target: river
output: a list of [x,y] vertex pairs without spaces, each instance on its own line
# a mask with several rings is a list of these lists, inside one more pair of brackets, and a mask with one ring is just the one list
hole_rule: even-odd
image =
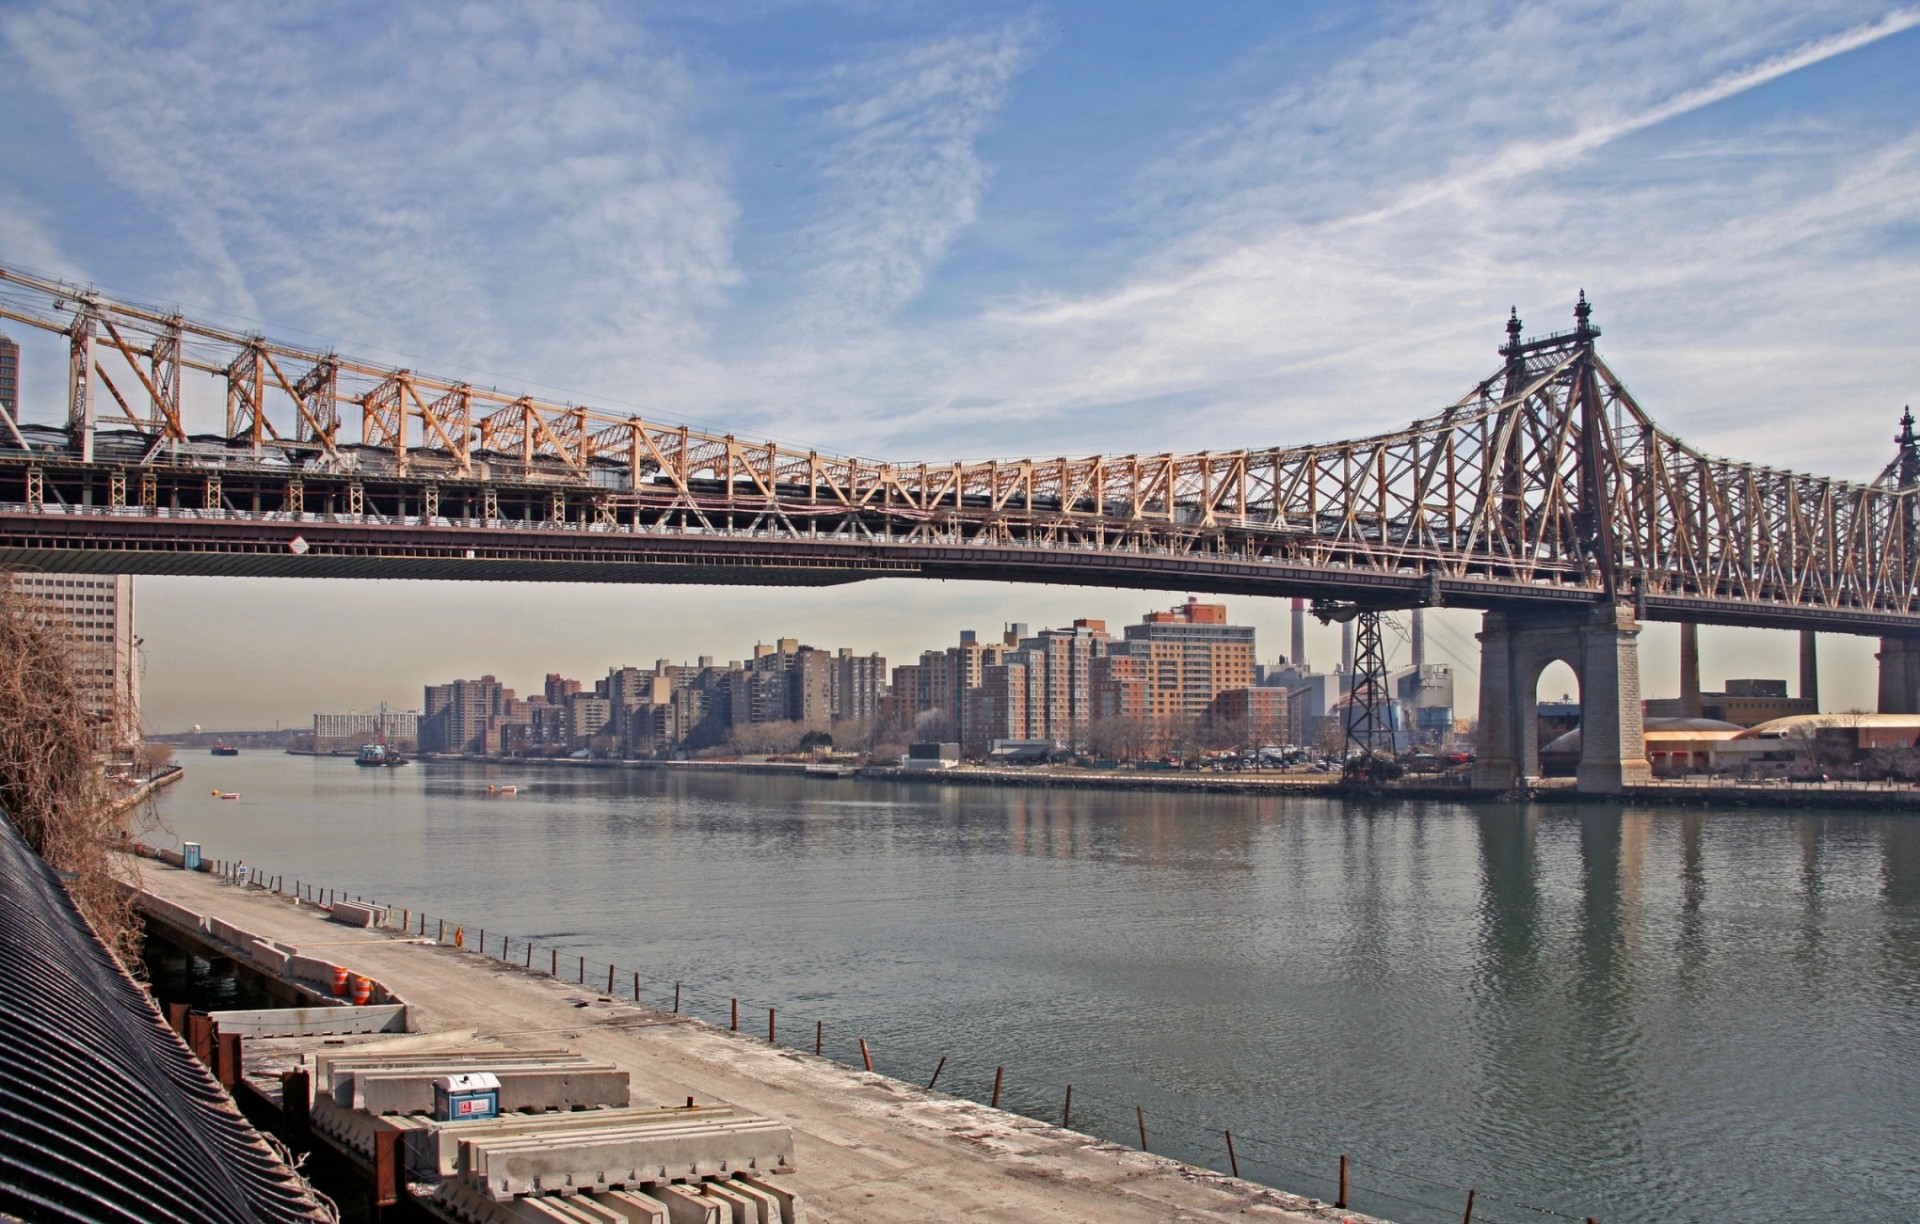
[[773,1005],[782,1042],[809,1048],[822,1021],[828,1054],[857,1065],[864,1036],[878,1071],[925,1083],[943,1056],[940,1088],[985,1100],[1002,1065],[1005,1107],[1057,1122],[1070,1083],[1075,1127],[1136,1145],[1139,1107],[1152,1149],[1224,1170],[1229,1127],[1244,1176],[1331,1200],[1339,1153],[1353,1156],[1351,1207],[1411,1224],[1459,1220],[1468,1185],[1478,1189],[1475,1221],[1920,1220],[1920,818],[1839,813],[1420,803],[918,785],[756,776],[418,764],[394,771],[264,753],[228,759],[186,755],[187,777],[160,801],[171,834],[205,843],[205,853],[467,923],[467,934],[587,959],[591,980],[616,962],[623,994],[639,970],[648,1001],[668,1006],[678,980],[685,1010],[722,1024],[739,996],[743,1028],[762,1033]]

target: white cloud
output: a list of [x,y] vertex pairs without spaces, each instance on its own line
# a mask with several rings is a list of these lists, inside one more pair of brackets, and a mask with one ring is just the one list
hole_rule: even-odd
[[738,280],[729,242],[735,212],[724,160],[689,130],[686,70],[614,7],[568,1],[522,6],[362,6],[339,21],[313,23],[300,10],[167,4],[134,7],[72,0],[11,14],[0,30],[37,87],[58,100],[99,168],[169,228],[177,256],[164,274],[184,302],[246,316],[539,381],[621,387],[635,398],[671,393],[705,378],[700,319]]

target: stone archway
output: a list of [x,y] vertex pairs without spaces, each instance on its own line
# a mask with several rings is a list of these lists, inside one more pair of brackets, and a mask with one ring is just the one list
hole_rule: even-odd
[[1503,790],[1539,773],[1537,732],[1537,685],[1542,674],[1552,662],[1564,662],[1575,674],[1582,700],[1582,752],[1577,774],[1579,790],[1606,793],[1649,780],[1650,770],[1645,755],[1636,640],[1640,627],[1626,607],[1603,607],[1586,613],[1491,611],[1485,614],[1482,632],[1479,750],[1473,776],[1475,787]]

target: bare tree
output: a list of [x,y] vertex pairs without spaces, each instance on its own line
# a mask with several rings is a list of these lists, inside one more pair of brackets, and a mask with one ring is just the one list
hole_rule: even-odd
[[129,966],[137,966],[139,927],[131,908],[131,895],[120,887],[111,855],[129,821],[126,809],[113,802],[96,755],[117,717],[102,722],[88,715],[74,640],[65,626],[0,573],[0,808],[35,851],[57,870],[70,874],[66,885],[78,908],[105,944]]

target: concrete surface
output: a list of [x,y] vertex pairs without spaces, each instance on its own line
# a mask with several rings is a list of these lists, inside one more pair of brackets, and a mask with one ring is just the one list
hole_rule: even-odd
[[815,1224],[909,1224],[932,1219],[1132,1224],[1233,1220],[1374,1224],[1368,1217],[869,1073],[630,1003],[601,1003],[593,990],[448,947],[326,922],[324,911],[267,893],[233,888],[215,878],[142,861],[137,867],[142,885],[154,895],[292,947],[325,943],[329,957],[406,995],[414,1029],[453,1040],[498,1039],[506,1043],[564,1047],[630,1071],[634,1100],[643,1103],[724,1102],[792,1128],[797,1172],[789,1176]]

